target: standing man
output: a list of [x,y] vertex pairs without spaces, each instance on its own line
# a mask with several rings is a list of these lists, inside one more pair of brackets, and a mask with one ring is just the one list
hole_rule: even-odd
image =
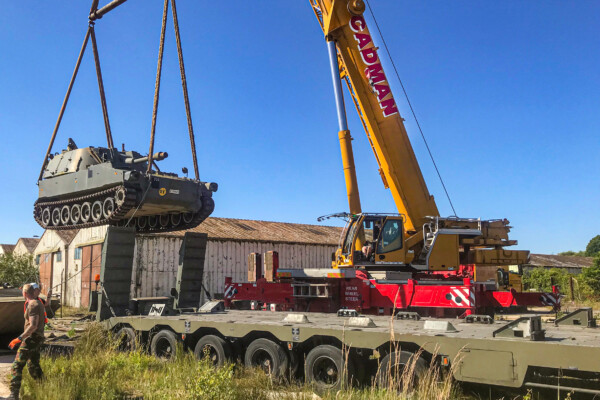
[[17,338],[12,341],[9,346],[12,349],[19,345],[18,351],[12,366],[12,371],[10,385],[11,394],[13,399],[18,400],[21,384],[23,369],[27,363],[30,375],[35,379],[39,380],[44,376],[40,364],[40,353],[42,345],[44,341],[45,312],[45,308],[41,301],[37,298],[35,288],[30,284],[23,285],[23,295],[26,300],[24,317],[25,321],[24,332]]

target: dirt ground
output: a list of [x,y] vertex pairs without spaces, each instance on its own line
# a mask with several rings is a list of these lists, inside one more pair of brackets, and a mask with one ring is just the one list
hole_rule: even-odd
[[6,353],[2,352],[0,355],[0,400],[5,399],[9,397],[10,393],[8,385],[8,376],[12,363],[14,359],[14,354],[6,352]]

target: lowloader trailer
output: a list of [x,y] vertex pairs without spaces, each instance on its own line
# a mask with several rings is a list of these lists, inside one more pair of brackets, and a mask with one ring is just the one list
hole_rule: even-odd
[[260,366],[276,377],[303,376],[320,391],[333,390],[352,382],[386,384],[387,371],[406,366],[412,357],[415,367],[408,369],[418,375],[433,365],[452,375],[456,381],[510,388],[539,388],[594,395],[600,395],[600,335],[591,309],[581,309],[550,322],[542,322],[540,315],[523,317],[511,322],[496,321],[488,316],[471,315],[463,319],[432,318],[423,320],[415,313],[403,312],[388,316],[363,315],[355,310],[345,309],[335,313],[246,310],[226,310],[222,301],[212,300],[199,308],[207,235],[186,233],[181,249],[176,287],[171,290],[171,296],[148,298],[129,298],[135,233],[128,228],[110,227],[104,244],[99,289],[94,293],[97,319],[121,338],[125,347],[147,345],[151,353],[160,357],[170,357],[178,346],[194,351],[198,357],[208,356],[218,366],[229,360],[242,360],[247,366]]

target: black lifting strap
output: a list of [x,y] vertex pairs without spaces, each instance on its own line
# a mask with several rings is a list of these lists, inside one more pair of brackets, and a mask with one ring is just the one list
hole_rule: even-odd
[[[171,0],[171,5],[173,17],[173,21],[177,48],[184,100],[193,162],[196,180],[200,180],[198,167],[194,133],[188,94],[187,83],[180,36],[175,0]],[[153,163],[152,159],[155,137],[155,130],[159,98],[160,84],[162,69],[162,63],[168,6],[169,0],[165,0],[164,4],[161,31],[155,89],[149,152],[148,173],[150,173]]]

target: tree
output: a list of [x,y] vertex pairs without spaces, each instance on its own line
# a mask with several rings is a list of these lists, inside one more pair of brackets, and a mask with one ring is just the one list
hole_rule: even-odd
[[563,252],[560,252],[556,255],[563,256],[586,256],[585,251],[580,251],[576,252],[571,250]]
[[39,280],[39,272],[33,261],[33,257],[29,255],[24,255],[22,256],[10,254],[0,255],[0,284],[8,284],[15,287],[19,287],[26,283],[35,282]]
[[597,235],[589,241],[588,246],[587,244],[585,255],[589,257],[594,257],[599,254],[600,254],[600,235]]
[[600,293],[600,253],[595,258],[592,266],[583,269],[580,278],[583,284],[586,288],[589,294],[598,296]]

